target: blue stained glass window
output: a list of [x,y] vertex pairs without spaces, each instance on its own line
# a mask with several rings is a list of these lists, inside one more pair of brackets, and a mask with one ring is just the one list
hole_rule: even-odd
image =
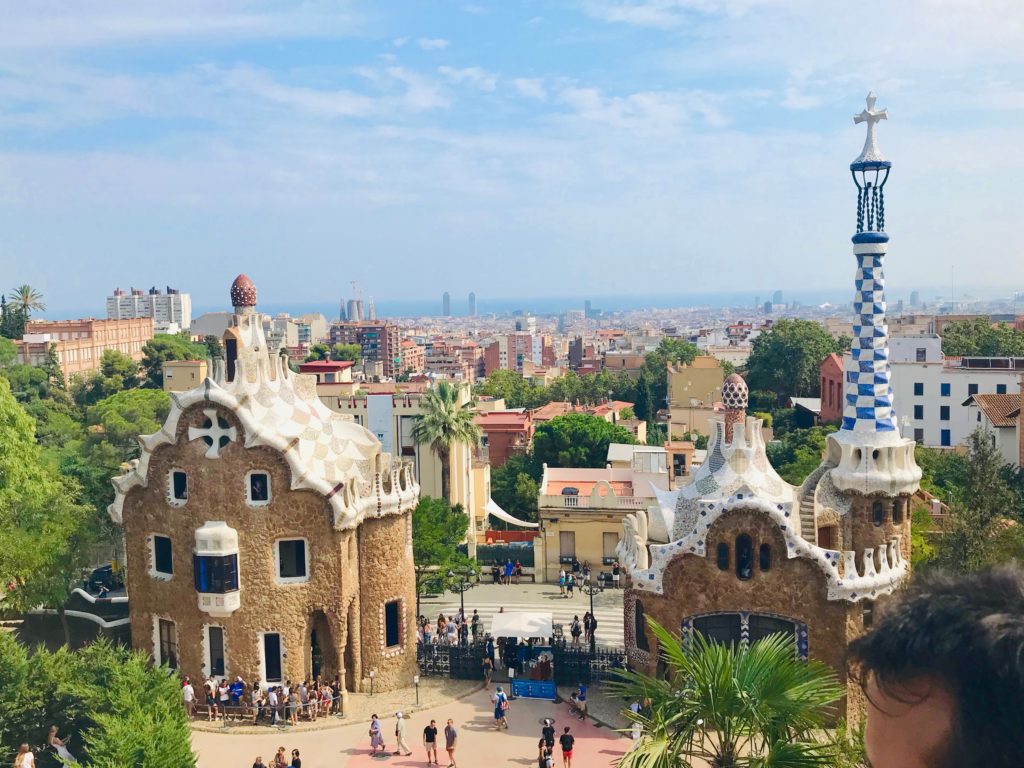
[[235,591],[239,588],[238,581],[238,554],[222,555],[223,556],[194,555],[194,584],[197,592],[204,593],[220,594]]

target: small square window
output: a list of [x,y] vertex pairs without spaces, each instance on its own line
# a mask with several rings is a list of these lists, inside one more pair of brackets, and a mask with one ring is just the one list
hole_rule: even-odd
[[247,499],[249,504],[254,505],[264,505],[270,502],[271,495],[269,474],[265,472],[253,471],[248,474],[247,479]]
[[153,573],[168,576],[173,575],[173,567],[172,546],[171,539],[165,536],[155,535],[152,537]]
[[923,405],[914,405],[914,419],[920,420],[924,418],[924,409]]
[[915,352],[915,356],[916,362],[926,362],[926,348],[916,348]]
[[913,392],[914,396],[923,396],[924,392],[924,386],[923,382],[915,382],[913,386]]
[[1007,384],[996,384],[996,394],[1007,394]]
[[968,384],[968,395],[974,395],[978,393],[979,389],[979,385],[975,383],[973,384]]
[[950,406],[940,406],[940,421],[950,421]]
[[188,498],[188,481],[187,474],[183,471],[175,470],[171,472],[171,497],[174,502],[184,503]]
[[951,393],[951,383],[940,383],[940,395],[944,397],[948,397]]
[[947,429],[942,429],[940,435],[940,445],[948,448],[951,444],[951,432]]
[[305,539],[279,540],[276,547],[277,580],[282,583],[296,583],[308,581],[308,551]]

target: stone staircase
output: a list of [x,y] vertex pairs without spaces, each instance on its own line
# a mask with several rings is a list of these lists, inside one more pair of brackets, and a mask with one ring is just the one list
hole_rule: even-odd
[[801,525],[801,535],[807,542],[817,545],[814,501],[815,493],[819,482],[832,467],[828,464],[823,463],[816,468],[807,478],[801,486],[799,493],[799,513]]

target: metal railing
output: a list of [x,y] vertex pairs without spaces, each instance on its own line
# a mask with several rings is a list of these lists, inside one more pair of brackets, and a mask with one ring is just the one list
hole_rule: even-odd
[[[555,682],[560,685],[587,684],[614,679],[617,671],[627,668],[627,658],[625,649],[620,647],[597,647],[593,652],[586,646],[571,646],[564,638],[551,644]],[[479,642],[474,644],[455,646],[417,645],[417,660],[421,675],[457,679],[482,679],[482,665],[486,650],[485,643]],[[496,653],[496,664],[502,664]]]

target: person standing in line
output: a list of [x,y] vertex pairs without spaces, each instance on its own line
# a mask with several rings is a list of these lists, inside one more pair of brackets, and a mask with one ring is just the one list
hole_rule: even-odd
[[21,744],[18,752],[15,758],[14,765],[15,768],[35,768],[35,764],[34,755],[27,743]]
[[[579,646],[580,642],[581,628],[578,615],[574,615],[573,622],[572,620],[570,631],[572,638],[572,646]],[[571,585],[570,587],[570,595],[571,593]]]
[[575,738],[570,732],[570,726],[565,726],[563,733],[559,738],[563,759],[563,768],[571,768],[573,750]]
[[212,721],[216,720],[217,714],[217,685],[215,680],[211,675],[205,683],[206,702],[208,709],[208,721]]
[[270,722],[271,726],[276,726],[278,719],[278,708],[279,702],[276,687],[271,686],[269,689],[267,696],[267,706],[270,712]]
[[375,754],[379,748],[382,753],[386,751],[385,743],[383,737],[382,725],[376,713],[373,713],[371,719],[369,733],[371,741],[371,751]]
[[186,715],[190,720],[194,714],[195,706],[195,691],[189,678],[186,678],[182,689],[183,699]]
[[393,755],[411,756],[412,753],[405,741],[406,723],[404,717],[403,712],[399,711],[395,713],[396,721],[395,731],[396,739],[396,749]]
[[457,768],[455,757],[455,753],[458,735],[457,729],[454,727],[452,719],[448,719],[447,724],[445,729],[446,749],[449,759],[449,763],[447,768]]
[[432,719],[429,724],[424,728],[423,737],[423,743],[428,758],[427,763],[428,767],[432,762],[435,766],[439,766],[437,755],[437,748],[436,743],[438,731],[436,725],[436,721]]
[[220,712],[222,721],[227,719],[227,712],[230,701],[230,690],[226,678],[223,678],[217,688]]

